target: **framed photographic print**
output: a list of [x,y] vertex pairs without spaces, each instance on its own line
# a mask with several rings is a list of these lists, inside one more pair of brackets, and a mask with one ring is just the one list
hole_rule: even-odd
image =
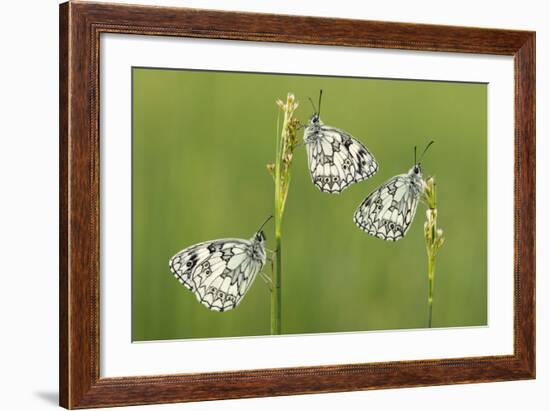
[[535,32],[198,10],[194,9],[71,2],[60,5],[60,404],[68,409],[524,379],[535,378]]

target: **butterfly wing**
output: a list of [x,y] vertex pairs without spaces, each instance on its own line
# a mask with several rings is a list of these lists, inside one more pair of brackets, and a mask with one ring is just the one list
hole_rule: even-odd
[[378,165],[373,156],[363,144],[344,131],[330,126],[323,125],[317,130],[318,135],[307,142],[308,160],[312,181],[322,192],[339,193],[353,183],[361,181],[370,177],[377,171]]
[[388,241],[396,241],[402,238],[408,230],[416,212],[420,192],[414,187],[409,176],[405,174],[393,177],[367,197],[361,204],[354,215],[354,220],[357,226],[369,234]]
[[171,270],[175,277],[187,288],[193,292],[198,300],[209,309],[217,311],[227,311],[236,307],[245,295],[256,276],[263,266],[262,261],[252,258],[252,241],[240,239],[221,239],[202,243],[184,249],[171,258],[169,264]]

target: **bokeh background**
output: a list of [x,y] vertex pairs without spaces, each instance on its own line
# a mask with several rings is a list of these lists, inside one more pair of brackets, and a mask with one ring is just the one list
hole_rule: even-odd
[[[237,309],[223,313],[211,312],[174,278],[167,265],[172,254],[201,241],[227,237],[249,238],[272,211],[274,186],[265,166],[274,159],[278,109],[274,101],[292,91],[301,105],[296,116],[305,123],[313,111],[307,97],[317,101],[319,90],[324,89],[321,117],[325,123],[344,129],[366,144],[381,165],[373,178],[352,186],[339,195],[323,194],[311,184],[304,145],[297,149],[283,229],[282,331],[286,334],[424,328],[427,323],[427,262],[423,234],[425,206],[420,204],[414,223],[405,238],[393,244],[371,237],[357,228],[351,218],[360,201],[391,176],[405,172],[413,165],[413,146],[422,149],[430,139],[437,141],[423,160],[424,175],[435,175],[438,186],[439,226],[444,229],[446,241],[437,259],[433,309],[433,327],[478,326],[487,323],[487,91],[486,84],[218,72],[133,68],[133,172],[132,335],[133,341],[265,335],[270,331],[270,291],[259,276]],[[273,248],[273,224],[267,226],[268,247]]]

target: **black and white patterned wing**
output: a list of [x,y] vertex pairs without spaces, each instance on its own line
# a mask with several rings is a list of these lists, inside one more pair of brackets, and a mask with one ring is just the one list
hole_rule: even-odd
[[187,288],[193,292],[198,300],[209,309],[223,312],[235,308],[240,302],[253,282],[257,274],[263,266],[262,262],[251,257],[251,242],[243,239],[221,239],[195,245],[182,250],[170,259],[169,266],[175,277]]
[[333,127],[323,125],[318,132],[319,136],[307,143],[308,161],[312,181],[322,192],[339,193],[352,184],[368,178],[375,174],[378,169],[378,164],[367,148],[359,141],[344,131]]
[[369,234],[388,241],[396,241],[402,238],[407,232],[414,217],[416,211],[419,198],[419,191],[414,189],[408,176],[404,174],[393,177],[367,197],[358,208],[354,215],[354,220],[357,226]]

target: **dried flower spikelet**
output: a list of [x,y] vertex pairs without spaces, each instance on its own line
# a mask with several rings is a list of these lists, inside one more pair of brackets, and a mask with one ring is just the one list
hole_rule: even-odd
[[437,210],[435,209],[430,208],[426,210],[426,217],[427,221],[430,225],[430,226],[434,224],[434,222],[437,217]]
[[281,108],[281,109],[284,108],[284,104],[282,100],[281,99],[277,99],[276,102],[277,106]]
[[433,177],[429,177],[424,183],[424,195],[427,203],[430,208],[435,208],[435,181]]
[[270,175],[274,176],[275,164],[271,163],[268,163],[266,166],[267,170]]
[[435,245],[438,249],[439,248],[443,245],[444,241],[443,230],[441,229],[437,229],[436,234],[436,238]]
[[286,104],[288,108],[290,114],[292,115],[294,112],[298,107],[298,103],[296,102],[294,94],[290,93],[287,96],[287,100]]

